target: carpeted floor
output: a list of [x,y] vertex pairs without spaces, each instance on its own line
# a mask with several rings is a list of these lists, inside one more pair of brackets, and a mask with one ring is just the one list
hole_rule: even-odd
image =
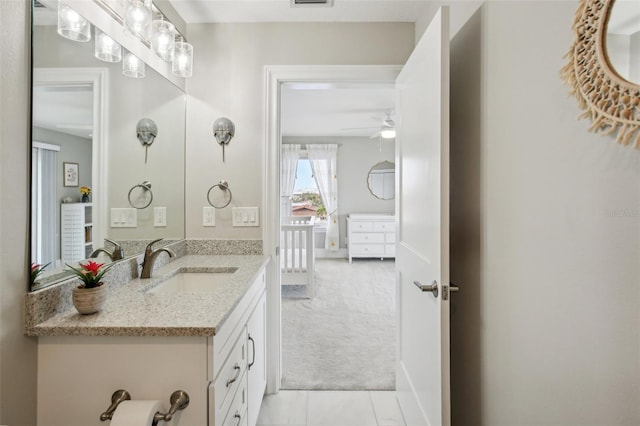
[[351,265],[346,259],[317,259],[316,264],[316,297],[312,299],[295,298],[301,294],[300,289],[284,287],[282,304],[283,350],[283,389],[326,390],[395,390],[396,325],[395,308],[395,264],[393,260],[365,259],[355,259]]

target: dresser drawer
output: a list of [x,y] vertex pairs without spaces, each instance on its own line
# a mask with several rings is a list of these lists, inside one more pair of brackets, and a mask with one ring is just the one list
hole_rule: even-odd
[[224,419],[232,403],[235,394],[240,387],[245,386],[246,379],[244,376],[247,369],[247,339],[244,329],[232,350],[229,357],[223,365],[214,383],[214,391],[213,400],[215,403],[214,419]]
[[385,242],[384,238],[384,234],[366,233],[356,233],[352,234],[350,243],[355,244],[382,244]]
[[373,228],[375,232],[394,232],[395,230],[395,223],[393,222],[374,222],[373,224]]
[[371,222],[365,222],[351,221],[351,227],[350,231],[353,232],[371,232],[374,230],[373,227],[373,223]]
[[394,257],[395,259],[396,248],[395,244],[388,244],[386,245],[385,246],[385,257]]
[[390,244],[395,244],[395,240],[396,236],[395,232],[393,233],[386,233],[385,236],[385,243]]
[[382,244],[353,244],[350,248],[350,252],[351,256],[365,256],[374,257],[383,256],[385,251],[384,248],[385,246]]

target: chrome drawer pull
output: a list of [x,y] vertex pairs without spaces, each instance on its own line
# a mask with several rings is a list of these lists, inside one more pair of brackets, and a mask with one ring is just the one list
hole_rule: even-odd
[[228,387],[238,379],[240,375],[240,371],[241,369],[237,362],[234,367],[234,370],[236,370],[235,375],[232,379],[227,380],[226,385],[226,387]]
[[252,344],[252,352],[253,356],[252,357],[252,361],[248,364],[248,368],[250,371],[251,367],[255,364],[256,351],[255,353],[255,341],[249,334],[248,339]]
[[241,416],[236,410],[236,412],[234,416],[236,420],[236,425],[234,426],[239,426],[241,423]]

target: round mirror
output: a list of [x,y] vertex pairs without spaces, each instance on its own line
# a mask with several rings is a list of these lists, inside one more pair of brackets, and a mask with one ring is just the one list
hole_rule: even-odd
[[388,200],[395,198],[395,164],[388,161],[384,161],[376,164],[369,171],[367,180],[368,188],[372,195],[379,199]]
[[607,26],[606,43],[607,56],[611,66],[616,72],[620,76],[630,82],[640,83],[640,1],[636,0],[616,0],[611,10]]

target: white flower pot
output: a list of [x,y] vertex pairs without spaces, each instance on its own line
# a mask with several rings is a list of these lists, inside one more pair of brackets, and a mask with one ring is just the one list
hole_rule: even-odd
[[73,289],[73,298],[72,296],[73,303],[80,314],[92,314],[101,310],[106,301],[107,293],[107,285],[103,283],[102,285],[92,288],[84,288],[78,287]]

